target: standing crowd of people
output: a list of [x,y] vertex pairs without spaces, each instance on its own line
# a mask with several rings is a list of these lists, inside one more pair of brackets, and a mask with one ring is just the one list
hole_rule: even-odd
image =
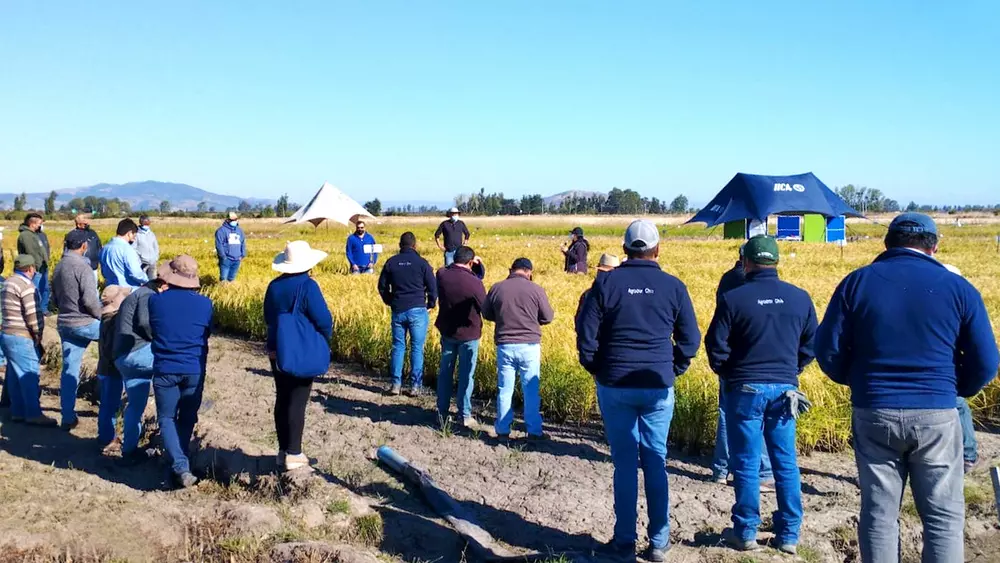
[[[634,560],[637,546],[638,471],[642,469],[648,519],[644,560],[664,561],[670,548],[669,489],[666,462],[677,378],[683,376],[704,342],[709,366],[719,378],[719,420],[711,479],[724,485],[731,475],[735,498],[726,543],[739,551],[759,550],[760,493],[776,493],[773,547],[790,555],[797,552],[804,513],[796,446],[796,421],[811,405],[798,384],[801,373],[815,360],[832,382],[851,387],[853,439],[861,496],[859,543],[862,562],[899,561],[899,509],[907,480],[924,527],[924,562],[964,561],[963,474],[976,466],[975,441],[966,401],[996,377],[1000,355],[982,296],[965,278],[936,259],[939,241],[936,223],[926,215],[905,212],[889,224],[884,253],[840,282],[820,323],[809,293],[779,278],[780,250],[774,237],[754,236],[741,247],[737,265],[720,279],[714,314],[703,339],[686,285],[659,265],[661,234],[654,223],[640,219],[627,226],[622,243],[625,259],[602,255],[593,284],[581,297],[574,320],[579,363],[592,375],[613,463],[614,535],[600,550],[615,560]],[[51,279],[63,355],[60,397],[62,429],[73,430],[81,357],[91,341],[100,343],[98,438],[103,449],[120,448],[127,462],[141,461],[142,414],[152,388],[163,443],[175,485],[189,487],[197,483],[187,456],[203,393],[212,315],[212,301],[201,295],[197,261],[183,254],[157,266],[159,251],[147,219],[120,221],[115,236],[104,247],[80,216]],[[453,398],[461,426],[479,428],[470,404],[484,321],[494,323],[497,376],[495,435],[509,440],[514,420],[512,398],[518,379],[523,393],[523,420],[528,441],[545,440],[539,397],[542,329],[555,315],[528,257],[514,259],[505,279],[485,289],[485,265],[468,244],[470,233],[453,208],[433,236],[446,265],[436,271],[418,252],[414,233],[401,234],[398,253],[386,260],[377,282],[378,293],[391,312],[390,395],[404,393],[404,366],[409,343],[408,395],[423,395],[424,350],[432,309],[440,308],[434,325],[442,337],[437,389],[438,424],[450,425]],[[310,468],[302,447],[305,412],[314,379],[328,372],[333,321],[322,292],[309,272],[328,255],[296,240],[274,259],[275,277],[264,296],[267,347],[276,389],[274,412],[279,464],[288,471]],[[30,214],[21,228],[14,274],[3,283],[1,347],[9,364],[3,387],[13,421],[42,426],[60,424],[40,412],[38,375],[46,308],[48,253],[40,216]],[[246,252],[246,241],[234,213],[215,235],[221,281],[232,281]],[[345,247],[351,273],[373,273],[378,256],[375,240],[360,222]],[[567,273],[586,273],[589,244],[578,227],[563,250]],[[122,439],[114,435],[123,392],[126,401]],[[107,284],[98,296],[97,264]]]

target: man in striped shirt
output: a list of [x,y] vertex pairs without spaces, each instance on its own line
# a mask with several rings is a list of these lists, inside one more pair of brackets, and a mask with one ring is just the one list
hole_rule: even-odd
[[14,274],[5,281],[0,295],[3,317],[0,343],[8,362],[6,379],[11,402],[10,410],[11,420],[39,426],[57,426],[57,421],[42,414],[40,402],[39,382],[40,376],[39,351],[41,347],[44,319],[38,308],[38,293],[32,279],[36,271],[35,258],[29,255],[21,254],[16,257]]

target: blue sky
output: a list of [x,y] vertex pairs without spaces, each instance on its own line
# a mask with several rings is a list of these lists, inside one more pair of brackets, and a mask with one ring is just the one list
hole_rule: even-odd
[[513,195],[620,187],[667,199],[684,192],[693,202],[706,202],[737,171],[771,174],[814,172],[831,187],[851,183],[877,188],[901,202],[1000,203],[1000,181],[994,168],[999,155],[1000,3],[985,0],[961,2],[622,2],[581,0],[302,2],[73,2],[0,0],[0,191],[36,191],[150,179],[184,182],[216,192],[265,197],[287,192],[300,201],[327,180],[360,199],[443,201],[480,187]]

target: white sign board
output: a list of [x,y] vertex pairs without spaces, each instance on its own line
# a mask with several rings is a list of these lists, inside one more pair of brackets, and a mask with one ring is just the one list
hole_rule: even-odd
[[371,245],[367,244],[363,246],[363,252],[366,254],[381,254],[383,251],[383,246],[380,244]]
[[751,220],[748,226],[747,232],[749,238],[760,235],[767,235],[767,224],[766,220],[762,222],[757,220]]

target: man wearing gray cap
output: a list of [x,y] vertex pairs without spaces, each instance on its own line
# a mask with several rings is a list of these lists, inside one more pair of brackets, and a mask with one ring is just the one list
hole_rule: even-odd
[[674,380],[687,370],[699,347],[701,337],[688,291],[680,280],[662,271],[657,261],[660,241],[657,227],[649,221],[637,220],[630,224],[625,234],[623,247],[628,259],[617,268],[597,279],[585,300],[577,322],[577,348],[582,366],[595,377],[598,399],[614,468],[614,504],[616,520],[613,537],[601,550],[616,558],[634,560],[637,537],[638,465],[642,465],[647,505],[649,545],[643,556],[648,561],[664,561],[669,547],[669,500],[666,467],[667,440],[674,407]]
[[859,546],[864,563],[899,561],[899,511],[905,483],[910,481],[916,507],[923,524],[923,563],[964,561],[964,502],[962,436],[956,404],[957,396],[972,397],[996,376],[1000,355],[982,296],[967,280],[948,271],[934,256],[938,248],[938,231],[933,219],[920,213],[904,213],[892,220],[885,238],[886,250],[873,263],[848,275],[836,289],[815,337],[817,363],[834,382],[851,387],[854,443],[861,495]]
[[[434,235],[435,241],[439,249],[444,252],[445,267],[450,266],[454,261],[454,255],[456,250],[461,247],[465,246],[470,237],[469,231],[466,225],[459,217],[459,209],[453,206],[447,213],[448,218],[439,225]],[[444,241],[443,246],[440,240],[443,235]]]

